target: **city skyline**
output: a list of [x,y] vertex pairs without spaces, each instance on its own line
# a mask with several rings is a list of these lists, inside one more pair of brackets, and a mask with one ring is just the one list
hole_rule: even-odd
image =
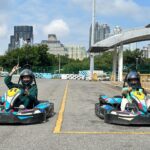
[[[26,25],[33,26],[34,30],[34,42],[39,43],[44,39],[46,39],[48,34],[56,34],[61,41],[65,44],[73,44],[82,45],[88,48],[89,42],[89,29],[91,24],[92,16],[92,7],[91,9],[92,0],[57,0],[53,1],[43,0],[0,0],[0,41],[1,45],[0,54],[4,54],[7,49],[9,41],[9,37],[13,34],[13,27],[17,25]],[[141,1],[137,0],[96,0],[96,21],[102,24],[109,24],[111,29],[112,29],[117,25],[121,26],[122,29],[126,29],[145,26],[145,25],[149,24],[150,15],[150,2],[145,0]]]
[[10,36],[10,43],[8,45],[8,49],[10,50],[20,47],[24,44],[27,43],[32,45],[34,41],[32,40],[34,39],[33,36],[33,27],[31,26],[14,26],[14,34]]
[[[100,24],[97,22],[95,22],[94,31],[94,43],[98,42],[105,39],[106,37],[107,39],[110,35],[110,28],[108,24]],[[92,26],[91,24],[89,31],[89,48],[91,45],[91,38]]]

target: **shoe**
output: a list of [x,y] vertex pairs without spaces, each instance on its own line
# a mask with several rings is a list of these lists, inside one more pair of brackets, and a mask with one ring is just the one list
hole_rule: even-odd
[[147,109],[148,112],[150,112],[150,105]]
[[25,109],[25,106],[24,105],[20,105],[19,108],[20,109]]

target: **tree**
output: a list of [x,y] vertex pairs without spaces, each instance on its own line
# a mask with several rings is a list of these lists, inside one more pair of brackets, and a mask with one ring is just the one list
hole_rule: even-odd
[[139,61],[140,61],[142,57],[142,51],[141,51],[138,49],[137,49],[133,51],[126,49],[128,50],[124,51],[123,57],[124,55],[124,65],[136,65],[136,60],[138,57]]
[[[51,72],[53,73],[59,70],[59,58],[60,57],[61,67],[61,73],[77,73],[81,70],[89,70],[90,68],[90,59],[86,58],[81,61],[79,60],[69,59],[68,56],[59,56],[59,57],[48,53],[48,46],[46,45],[38,45],[34,46],[26,45],[21,48],[17,48],[13,50],[9,51],[8,51],[2,56],[0,56],[0,62],[1,66],[5,68],[9,71],[12,67],[18,63],[18,57],[21,68],[22,67],[27,63],[31,65],[33,70],[35,71],[42,72]],[[135,69],[136,62],[136,58],[138,58],[138,69],[143,70],[141,69],[146,70],[146,68],[150,68],[150,59],[148,59],[142,58],[142,52],[138,49],[137,49],[133,51],[128,50],[124,51],[124,64],[127,68],[131,68],[132,65]],[[95,56],[95,70],[103,70],[107,72],[108,72],[112,71],[113,53],[114,52],[109,51]]]

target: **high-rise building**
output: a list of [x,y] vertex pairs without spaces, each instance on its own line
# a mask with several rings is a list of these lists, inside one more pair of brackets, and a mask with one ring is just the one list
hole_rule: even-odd
[[113,34],[118,34],[122,32],[122,30],[120,26],[115,26],[115,28],[113,30]]
[[[94,28],[94,43],[98,42],[105,39],[105,38],[109,37],[110,31],[110,27],[106,24],[100,24],[97,22],[96,21]],[[89,39],[89,46],[91,46],[91,40],[92,26],[90,28],[90,32],[89,36],[90,34]]]
[[147,47],[143,47],[142,51],[144,59],[145,58],[150,58],[150,45],[149,43]]
[[56,35],[54,34],[49,34],[48,36],[48,40],[42,40],[41,44],[45,44],[48,45],[49,51],[47,51],[51,54],[58,55],[67,55],[67,51],[63,44],[58,40],[57,39]]
[[14,35],[11,35],[10,38],[10,42],[8,46],[8,48],[9,50],[14,49],[18,47],[20,47],[24,44],[31,44],[32,46],[33,42],[33,27],[31,26],[14,26]]
[[86,48],[82,46],[78,45],[69,45],[65,46],[67,50],[68,54],[68,58],[74,59],[77,60],[77,59],[82,60],[87,57],[87,55]]

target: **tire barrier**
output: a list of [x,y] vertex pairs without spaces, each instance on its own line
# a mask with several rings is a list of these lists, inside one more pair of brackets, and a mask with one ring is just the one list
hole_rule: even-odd
[[53,74],[52,77],[54,79],[61,79],[61,74]]
[[34,73],[36,79],[37,78],[41,78],[48,79],[52,79],[52,74],[50,73]]
[[84,71],[79,71],[79,75],[86,77],[85,78],[90,76],[90,71],[88,70],[82,70]]
[[62,79],[73,80],[84,80],[84,76],[82,76],[78,74],[62,74],[62,78],[61,76]]

